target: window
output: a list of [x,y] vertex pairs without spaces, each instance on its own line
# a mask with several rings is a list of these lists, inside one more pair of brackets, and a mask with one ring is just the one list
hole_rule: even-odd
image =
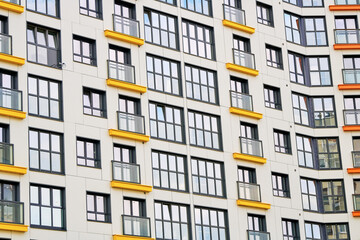
[[309,46],[326,46],[327,44],[327,38],[325,24],[325,19],[323,18],[305,18],[305,27],[306,45]]
[[192,170],[193,192],[195,193],[213,196],[224,197],[226,196],[225,189],[225,185],[223,165],[222,163],[197,159],[192,158],[191,163],[192,161]]
[[[293,43],[299,44],[303,43],[301,42],[300,31],[300,19],[298,16],[287,13],[284,13],[285,21],[286,40]],[[296,2],[298,0],[289,0],[292,2]]]
[[156,235],[156,239],[160,240],[171,239],[191,239],[191,230],[190,219],[189,206],[171,203],[155,202],[155,221]]
[[302,198],[303,208],[304,210],[313,211],[318,211],[318,204],[317,189],[316,184],[317,184],[315,180],[305,179],[302,178],[300,181],[301,181],[301,186]]
[[296,240],[300,239],[300,234],[299,230],[298,221],[296,220],[282,219],[283,238],[283,240]]
[[[264,233],[267,231],[266,228],[266,221],[265,216],[260,215],[248,214],[248,228],[249,232],[260,232]],[[255,236],[259,236],[255,233],[250,235],[254,236],[252,237],[255,238],[257,237]],[[250,238],[251,240],[251,237]]]
[[181,78],[180,63],[176,61],[171,60],[150,55],[147,55],[147,75],[148,85],[149,89],[155,90],[175,95],[181,96],[182,94]]
[[130,19],[135,20],[136,18],[136,12],[135,5],[133,4],[131,4],[122,0],[115,0],[115,11],[114,11],[116,16],[121,16],[121,17]]
[[113,45],[109,45],[109,60],[116,63],[121,63],[125,65],[130,65],[131,63],[131,59],[130,50],[125,48],[120,47]]
[[248,52],[249,53],[251,52],[250,39],[242,37],[235,35],[233,35],[233,45],[234,49],[244,52]]
[[189,126],[190,144],[201,147],[209,148],[213,149],[222,150],[221,133],[220,126],[220,118],[217,116],[209,115],[204,113],[196,112],[189,110],[188,112]]
[[184,19],[182,24],[183,32],[183,51],[190,54],[200,56],[198,57],[203,57],[208,59],[215,60],[215,46],[213,33],[213,29],[210,27],[196,23],[185,20]]
[[127,113],[133,115],[140,115],[141,111],[140,110],[140,100],[135,98],[130,98],[126,96],[119,96],[119,111],[123,113]]
[[60,174],[64,173],[63,164],[63,138],[62,134],[40,130],[30,129],[29,132],[29,157],[30,163],[29,165],[31,170],[41,171]]
[[339,147],[338,138],[318,138],[320,139],[316,139],[317,147],[317,151],[319,163],[319,169],[324,169],[328,170],[335,169],[341,169],[341,165],[340,152]]
[[129,216],[141,217],[145,217],[146,215],[145,200],[135,199],[128,198],[124,198],[123,204],[124,208],[124,215]]
[[128,163],[136,163],[136,155],[135,157],[136,152],[134,147],[125,146],[116,144],[115,143],[113,149],[114,161]]
[[258,23],[259,23],[270,26],[274,26],[273,18],[272,7],[268,5],[258,2],[257,3],[257,17]]
[[86,15],[92,17],[101,19],[102,17],[102,4],[101,0],[80,0],[80,14]]
[[43,186],[32,184],[30,186],[30,221],[31,227],[39,227],[59,229],[65,229],[65,206],[64,189],[56,187],[48,186]]
[[211,0],[200,0],[196,1],[190,0],[180,0],[181,2],[181,7],[189,10],[192,11],[209,16],[212,16]]
[[332,83],[330,70],[330,66],[329,57],[308,57],[309,66],[310,82],[311,86],[330,86]]
[[299,164],[299,166],[305,167],[314,168],[313,155],[313,147],[312,140],[310,137],[298,135],[296,136],[297,148],[297,152]]
[[145,37],[145,41],[151,43],[165,47],[173,49],[179,49],[178,39],[177,18],[173,16],[169,15],[153,10],[145,9],[144,12]]
[[282,109],[280,92],[280,88],[272,87],[273,86],[264,85],[264,93],[265,105],[266,107],[280,110]]
[[[0,202],[17,202],[20,200],[19,193],[19,184],[17,183],[0,180]],[[15,216],[13,216],[12,217],[11,210],[9,214],[7,214],[4,212],[2,212],[0,222],[10,222],[14,223],[16,219],[15,220]]]
[[312,100],[313,100],[314,122],[315,127],[336,127],[337,123],[336,122],[335,114],[334,101],[333,97],[313,97]]
[[171,5],[172,5],[176,6],[176,0],[157,0],[159,1],[170,4]]
[[291,154],[292,153],[291,148],[290,140],[290,136],[289,132],[286,132],[274,129],[274,136],[275,152]]
[[106,107],[105,92],[87,88],[83,88],[83,105],[84,105],[83,109],[83,113],[87,115],[89,115],[101,117],[106,117]]
[[360,123],[360,119],[358,115],[360,111],[360,97],[358,96],[347,96],[345,97],[344,98],[344,119],[345,125],[359,125]]
[[302,6],[305,7],[322,7],[323,5],[323,0],[302,0]]
[[293,109],[294,115],[294,119],[295,123],[308,126],[310,125],[309,120],[308,98],[305,96],[293,93],[292,95]]
[[27,56],[28,61],[45,65],[56,68],[61,68],[60,36],[59,31],[31,24],[28,24],[27,29]]
[[237,93],[243,93],[247,94],[249,93],[248,86],[248,81],[244,79],[239,78],[231,76],[230,77],[230,90]]
[[272,178],[273,194],[274,196],[290,198],[290,191],[288,175],[276,173],[272,173]]
[[322,190],[322,199],[324,211],[326,213],[346,212],[345,200],[345,196],[343,182],[342,180],[334,180],[330,181],[323,181],[321,182]]
[[183,121],[183,110],[179,108],[170,106],[171,105],[166,105],[155,103],[149,103],[150,129],[150,133],[151,137],[157,138],[165,140],[177,142],[181,143],[185,143],[185,137]]
[[349,232],[348,225],[347,223],[336,223],[334,224],[327,224],[325,225],[326,231],[327,239],[344,240],[349,240],[350,238]]
[[96,66],[96,45],[95,40],[89,39],[74,35],[73,38],[73,61],[78,62],[90,65]]
[[306,240],[321,240],[322,238],[322,230],[320,224],[314,223],[305,222],[305,230]]
[[169,153],[161,152],[153,150],[152,153],[153,178],[153,183],[154,187],[162,188],[167,189],[178,191],[188,191],[187,163],[185,156]]
[[225,210],[212,209],[200,207],[195,207],[195,232],[196,240],[207,239],[229,240],[228,234],[228,230],[227,213]]
[[31,10],[37,12],[51,16],[58,17],[59,17],[59,4],[58,0],[27,0],[27,10]]
[[87,220],[91,221],[104,222],[111,222],[110,200],[110,196],[108,195],[101,194],[97,193],[93,193],[87,192],[86,196],[87,200]]
[[275,46],[266,45],[266,52],[267,66],[270,66],[276,68],[283,69],[282,56],[281,48],[273,47]]
[[[237,184],[238,188],[238,198],[240,199],[253,201],[257,201],[261,202],[260,185],[256,184],[257,183],[256,178],[256,173],[255,169],[247,168],[240,166],[238,166],[238,180]],[[253,189],[251,190],[249,192],[249,189]]]
[[290,81],[293,82],[301,84],[305,84],[304,72],[303,68],[304,70],[303,62],[304,64],[304,57],[300,55],[294,53],[290,53],[289,51],[288,55],[289,63]]
[[81,166],[85,166],[99,168],[101,167],[100,156],[100,143],[99,141],[81,138],[77,138],[77,164]]
[[29,114],[58,120],[62,120],[62,100],[61,102],[62,95],[61,86],[61,82],[55,81],[34,76],[28,76],[28,84],[29,110],[28,108]]
[[218,101],[216,72],[202,68],[194,67],[196,66],[185,65],[185,74],[187,94],[187,98],[197,100],[214,104],[218,104]]
[[246,168],[238,166],[238,181],[242,183],[252,183],[256,184],[256,173],[255,169]]

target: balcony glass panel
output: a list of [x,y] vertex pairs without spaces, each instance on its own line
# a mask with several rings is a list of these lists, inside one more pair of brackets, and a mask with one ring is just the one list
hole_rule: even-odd
[[124,64],[116,62],[110,61],[108,61],[108,70],[109,78],[127,82],[135,84],[135,73],[134,66]]
[[263,155],[262,146],[262,142],[259,140],[240,137],[241,153],[255,156],[262,157]]
[[231,106],[234,107],[250,111],[253,111],[252,100],[252,96],[247,94],[230,91],[231,99]]
[[223,4],[224,15],[224,19],[227,20],[238,23],[243,25],[247,25],[245,23],[245,13],[243,10],[236,8]]
[[124,34],[139,38],[140,37],[139,30],[139,23],[138,21],[123,17],[115,15],[113,15],[114,31]]
[[360,5],[360,0],[335,0],[335,4],[338,5]]
[[255,201],[261,201],[260,189],[260,185],[250,183],[238,182],[238,198],[241,199]]
[[11,36],[3,34],[0,33],[0,53],[9,54],[7,55],[12,55],[12,40]]
[[248,230],[248,240],[270,240],[270,233],[265,232],[253,231]]
[[23,203],[19,202],[1,201],[0,202],[0,222],[10,223],[19,224],[24,224],[24,208]]
[[354,168],[360,168],[360,151],[353,151],[352,154]]
[[360,69],[343,69],[343,78],[344,84],[360,84]]
[[20,5],[20,0],[2,0],[8,2],[15,4]]
[[253,69],[255,69],[255,58],[253,54],[235,49],[233,49],[234,63],[234,64],[248,68]]
[[0,88],[0,107],[7,108],[15,110],[22,111],[22,92],[17,90],[4,88]]
[[141,134],[145,134],[144,123],[144,118],[145,117],[136,115],[120,112],[118,112],[118,129],[120,130],[132,132]]
[[123,215],[123,234],[125,235],[138,236],[145,237],[149,237],[151,236],[150,231],[150,220],[149,218],[141,217],[127,216]]
[[341,30],[335,30],[335,43],[338,44],[358,44],[360,43],[360,39],[359,30],[357,29],[343,29]]
[[11,144],[4,143],[0,143],[0,164],[14,165],[13,152],[13,145]]
[[354,207],[354,211],[360,211],[360,194],[355,194],[353,195]]
[[114,161],[112,162],[113,168],[113,180],[120,181],[130,182],[135,183],[140,183],[140,167],[139,165],[122,162]]
[[360,125],[360,110],[344,110],[344,117],[345,125]]

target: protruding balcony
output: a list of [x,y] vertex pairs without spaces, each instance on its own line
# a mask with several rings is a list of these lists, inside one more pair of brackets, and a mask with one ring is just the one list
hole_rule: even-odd
[[339,90],[360,90],[360,69],[343,69],[343,80],[344,84],[342,84],[338,85]]
[[111,186],[115,188],[145,192],[151,192],[152,190],[152,186],[142,185],[140,183],[140,166],[136,164],[126,163],[124,162],[112,161],[113,171],[113,181],[111,182]]
[[[25,60],[24,58],[20,58],[12,55],[12,37],[8,35],[0,33],[0,61],[17,65],[23,65],[25,64]],[[1,1],[0,3],[1,5]]]
[[131,91],[139,92],[140,93],[145,93],[146,91],[146,87],[138,85],[136,85],[135,80],[135,70],[134,66],[124,64],[108,60],[108,74],[107,85]]
[[261,200],[260,185],[251,183],[237,182],[238,186],[238,196],[237,205],[240,206],[250,207],[257,208],[266,209],[264,210],[270,209],[270,204],[264,203],[261,202]]
[[24,11],[24,7],[20,5],[20,0],[0,0],[0,8],[11,11],[17,13],[23,13]]
[[13,146],[12,144],[2,143],[1,141],[0,146],[0,172],[14,173],[17,174],[26,174],[27,170],[27,168],[23,167],[14,166],[14,153]]
[[237,8],[227,5],[223,4],[224,17],[223,24],[225,26],[241,31],[251,34],[255,33],[255,28],[254,28],[247,26],[246,27],[245,11],[241,9]]
[[353,213],[352,213],[354,217],[360,217],[360,194],[354,194],[353,197],[354,209]]
[[360,10],[360,0],[333,0],[335,1],[335,5],[330,5],[329,7],[330,11],[351,11]]
[[252,96],[248,94],[235,92],[234,91],[230,91],[231,101],[230,113],[236,114],[248,117],[257,119],[261,119],[263,114],[254,112],[253,109]]
[[266,158],[263,157],[263,152],[262,143],[260,140],[241,137],[240,138],[240,147],[241,153],[235,153],[233,154],[233,158],[235,159],[253,162],[255,163],[259,163],[263,164],[266,163]]
[[5,88],[0,88],[0,115],[12,117],[20,119],[22,119],[26,118],[26,113],[22,111],[22,92],[17,90]]
[[335,32],[335,42],[334,46],[333,46],[335,50],[359,50],[360,48],[360,37],[359,33],[360,33],[358,29],[336,29]]
[[343,130],[346,131],[360,131],[360,110],[344,110],[344,120],[345,126],[343,126]]
[[118,111],[117,113],[118,117],[118,130],[114,129],[109,129],[109,135],[111,136],[125,138],[135,140],[137,141],[148,142],[150,138],[149,136],[145,135],[145,125],[144,118],[143,116],[135,115]]
[[[248,240],[270,240],[270,233],[266,232],[254,231],[248,230]],[[291,238],[295,240],[299,240],[300,239]]]
[[348,168],[347,170],[349,174],[355,174],[360,173],[360,151],[352,151],[353,167],[354,168]]
[[123,229],[123,235],[115,235],[113,236],[113,240],[127,240],[131,239],[136,240],[154,240],[156,239],[152,238],[151,237],[150,218],[142,217],[138,217],[132,216],[122,215]]
[[122,41],[138,45],[140,46],[144,44],[144,40],[140,38],[139,23],[138,21],[120,16],[114,15],[113,16],[113,26],[114,30],[113,31],[109,30],[105,30],[104,32],[106,37],[111,38]]
[[255,58],[254,54],[253,54],[235,49],[233,49],[233,57],[234,63],[226,63],[226,67],[227,69],[239,72],[253,76],[257,76],[259,73],[255,66]]
[[28,230],[28,226],[24,225],[24,205],[22,202],[0,201],[0,230],[14,231],[21,232],[25,232]]

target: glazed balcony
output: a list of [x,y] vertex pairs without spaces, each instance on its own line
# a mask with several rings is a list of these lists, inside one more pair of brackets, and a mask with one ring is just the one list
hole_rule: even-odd
[[335,36],[335,40],[334,49],[337,50],[353,50],[360,49],[360,34],[359,29],[336,29],[335,31],[334,29]]
[[227,5],[223,4],[223,10],[224,16],[223,25],[241,31],[251,34],[255,33],[255,29],[246,25],[245,12],[244,10]]
[[227,69],[239,72],[253,76],[257,76],[259,73],[257,69],[256,71],[255,58],[254,54],[242,51],[235,49],[233,49],[233,63],[227,63],[226,65]]
[[5,88],[0,88],[0,115],[2,115],[16,118],[23,119],[26,117],[26,113],[22,111],[22,92],[18,90]]
[[[248,240],[270,240],[270,233],[266,232],[254,231],[248,230]],[[296,240],[293,238],[292,238],[292,239]]]
[[150,222],[150,218],[142,217],[138,217],[132,216],[122,215],[123,223],[123,235],[135,236],[149,238],[151,237]]
[[329,7],[330,11],[351,11],[360,10],[360,0],[334,0],[335,4],[336,5],[330,5]]
[[[25,63],[25,59],[24,58],[20,58],[12,55],[12,36],[0,33],[0,61],[1,61],[12,64],[18,65],[22,65]],[[1,0],[0,0],[0,4],[1,4]]]
[[252,96],[248,94],[235,92],[230,90],[231,104],[230,112],[236,114],[249,117],[251,118],[260,119],[262,118],[262,114],[254,112],[253,107]]
[[4,230],[21,232],[25,232],[28,230],[28,226],[24,225],[24,204],[21,202],[5,201],[1,200],[0,203],[0,230]]

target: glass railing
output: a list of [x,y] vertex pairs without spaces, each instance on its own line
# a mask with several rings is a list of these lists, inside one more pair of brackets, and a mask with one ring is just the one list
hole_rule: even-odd
[[358,44],[360,43],[360,39],[359,30],[357,29],[338,29],[340,30],[335,30],[335,43],[338,44]]
[[0,222],[10,223],[19,224],[24,224],[24,203],[20,202],[0,201]]
[[0,144],[0,164],[14,165],[13,152],[13,144],[1,143]]
[[345,125],[360,125],[360,109],[358,110],[344,110],[344,117]]
[[234,107],[247,110],[249,111],[253,111],[252,96],[247,94],[230,91],[231,101],[231,106]]
[[355,211],[360,211],[360,194],[353,194],[354,210]]
[[21,4],[20,0],[1,0],[7,2],[8,2],[19,5]]
[[335,4],[338,5],[360,5],[360,0],[335,0]]
[[127,235],[145,237],[151,237],[150,226],[150,218],[140,217],[128,216],[124,215],[122,216],[123,220],[123,235]]
[[116,62],[108,60],[108,72],[109,78],[127,82],[135,84],[135,70],[134,66],[128,65],[121,63]]
[[223,4],[224,18],[226,20],[227,20],[238,23],[244,25],[246,25],[245,18],[245,11],[241,9],[237,8],[227,5]]
[[266,232],[254,231],[248,230],[248,240],[270,240],[270,233]]
[[234,64],[248,68],[252,69],[256,69],[255,64],[255,59],[254,54],[253,54],[235,49],[233,49]]
[[352,151],[352,155],[353,163],[354,168],[360,168],[360,151]]
[[254,139],[244,138],[245,137],[240,137],[241,153],[255,156],[262,157],[263,157],[263,154],[262,141]]
[[9,54],[7,55],[12,55],[12,37],[8,35],[0,33],[0,53]]
[[4,88],[0,88],[0,107],[7,108],[11,109],[16,110],[22,111],[22,92],[17,90]]
[[116,161],[112,161],[113,171],[113,180],[120,181],[130,182],[135,183],[140,183],[140,167],[139,165],[122,162]]
[[238,198],[241,199],[254,201],[258,201],[260,202],[261,200],[260,185],[251,183],[237,182],[238,186]]
[[115,31],[124,34],[139,38],[140,37],[139,28],[139,22],[135,20],[131,19],[116,15],[113,15],[114,32]]
[[343,69],[343,80],[344,84],[360,84],[360,69]]
[[120,130],[132,132],[141,134],[145,134],[144,119],[144,117],[127,113],[119,112],[118,110],[118,129]]

